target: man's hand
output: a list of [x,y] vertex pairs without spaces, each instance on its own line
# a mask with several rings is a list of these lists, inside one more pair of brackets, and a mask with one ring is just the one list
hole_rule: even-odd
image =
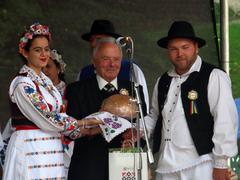
[[[137,141],[137,130],[134,128],[130,129],[129,129],[124,132],[122,136],[124,140],[122,144],[122,147],[128,147],[126,148],[130,147],[134,147],[133,146]],[[142,138],[144,133],[142,133],[144,132],[140,130],[140,138]]]
[[89,136],[93,136],[99,134],[103,133],[102,132],[101,128],[98,126],[99,127],[90,128],[90,132]]
[[134,129],[129,129],[124,132],[122,136],[124,139],[125,140],[132,140],[133,139],[135,143],[137,139],[137,133],[136,129],[132,128]]
[[226,169],[222,169],[214,168],[213,171],[213,180],[230,180],[229,172],[227,168]]

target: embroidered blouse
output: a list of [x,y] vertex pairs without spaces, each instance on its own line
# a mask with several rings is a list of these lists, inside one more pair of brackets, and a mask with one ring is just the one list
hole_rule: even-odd
[[73,139],[81,136],[80,129],[79,131],[77,120],[69,116],[65,112],[61,112],[62,106],[62,98],[58,90],[53,85],[50,79],[41,72],[39,76],[28,66],[24,65],[20,70],[19,74],[24,74],[24,76],[16,76],[12,82],[10,86],[9,92],[10,100],[14,103],[16,103],[18,107],[25,117],[31,121],[37,126],[41,129],[45,131],[52,131],[59,132]]

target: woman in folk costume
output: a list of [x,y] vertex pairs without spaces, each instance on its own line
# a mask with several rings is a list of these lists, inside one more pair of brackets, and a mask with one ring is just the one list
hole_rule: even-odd
[[78,121],[62,112],[64,108],[62,102],[62,97],[49,78],[40,71],[47,65],[50,55],[50,49],[49,45],[51,40],[51,35],[47,26],[37,23],[30,26],[30,27],[23,35],[19,43],[19,54],[23,57],[25,64],[20,70],[18,74],[11,83],[9,90],[12,124],[17,129],[12,135],[7,149],[3,175],[3,180],[47,179],[66,179],[64,168],[63,150],[61,137],[66,136],[72,139],[75,139],[89,133],[81,128],[86,122],[90,125],[100,124],[99,120],[93,119],[86,121]]

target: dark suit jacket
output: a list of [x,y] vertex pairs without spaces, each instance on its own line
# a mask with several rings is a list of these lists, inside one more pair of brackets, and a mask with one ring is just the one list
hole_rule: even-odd
[[[121,143],[122,139],[121,135],[115,138],[109,143],[107,143],[101,134],[90,137],[83,137],[75,140],[75,144],[73,154],[70,165],[68,176],[68,180],[108,180],[108,148],[117,148],[121,147]],[[95,76],[91,78],[80,82],[79,81],[68,85],[66,91],[66,98],[68,102],[67,114],[77,119],[83,118],[92,113],[99,111],[102,101],[106,98],[114,94],[118,94],[120,89],[127,89],[131,96],[131,82],[118,80],[118,89],[114,92],[108,93],[103,90],[101,92],[100,90]],[[143,103],[144,96],[142,89],[140,87],[140,94]],[[147,113],[146,112],[146,106],[144,102],[143,104],[143,112]]]

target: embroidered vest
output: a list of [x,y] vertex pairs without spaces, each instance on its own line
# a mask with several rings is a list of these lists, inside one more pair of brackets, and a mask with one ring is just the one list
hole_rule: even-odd
[[[208,100],[208,95],[207,88],[210,75],[212,71],[216,67],[207,63],[203,62],[200,71],[191,73],[187,80],[181,85],[181,96],[184,112],[190,132],[192,138],[197,151],[199,155],[207,154],[207,153],[211,152],[214,145],[212,141],[214,121],[213,120],[213,116],[211,115]],[[160,147],[161,141],[162,119],[161,113],[168,93],[170,84],[172,79],[167,73],[163,73],[165,74],[160,78],[159,82],[158,91],[159,115],[154,132],[153,143],[153,153],[158,152]],[[188,97],[191,91],[195,92],[194,94],[198,96],[197,99],[193,100],[195,98]],[[191,112],[191,106],[194,101],[197,112]]]

